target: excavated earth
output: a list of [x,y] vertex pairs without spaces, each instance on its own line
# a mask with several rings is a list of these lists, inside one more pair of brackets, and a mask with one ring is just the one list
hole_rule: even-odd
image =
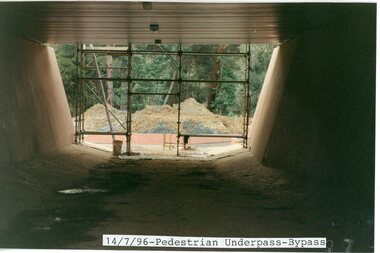
[[[181,132],[191,134],[241,134],[243,131],[243,121],[242,117],[228,117],[210,112],[204,105],[199,103],[193,98],[189,98],[181,103]],[[137,111],[132,114],[132,133],[177,133],[177,122],[178,116],[177,103],[172,106],[168,105],[156,106],[146,105],[144,109]],[[109,131],[109,125],[105,111],[105,107],[100,104],[96,104],[85,112],[84,116],[85,120],[85,130],[105,131]],[[111,115],[111,120],[114,131],[119,131],[124,132],[126,117],[128,112],[119,110],[110,106],[112,113],[123,123],[124,127],[119,124],[115,118]]]

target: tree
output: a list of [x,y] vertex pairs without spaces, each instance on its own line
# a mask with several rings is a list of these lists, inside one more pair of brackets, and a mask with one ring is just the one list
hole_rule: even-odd
[[55,50],[57,60],[59,67],[65,90],[71,114],[74,115],[75,107],[74,109],[75,103],[75,93],[74,95],[75,88],[74,88],[77,81],[77,70],[76,49],[76,45],[66,44],[62,44],[58,45],[52,45]]
[[257,104],[262,85],[264,80],[271,57],[273,50],[277,45],[269,44],[257,44],[251,46],[252,56],[252,63],[251,78],[250,82],[251,108],[252,115],[255,110],[257,105]]

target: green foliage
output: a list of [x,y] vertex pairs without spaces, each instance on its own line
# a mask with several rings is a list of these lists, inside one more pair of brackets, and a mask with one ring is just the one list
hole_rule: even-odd
[[[200,83],[183,83],[181,91],[181,101],[191,97],[206,105],[215,113],[231,116],[242,115],[244,107],[244,85],[231,83]],[[182,79],[213,80],[246,80],[245,66],[246,62],[245,57],[229,56],[204,56],[182,55]],[[163,55],[137,55],[132,56],[132,78],[161,79],[169,79],[178,78],[177,68],[167,56]],[[251,71],[250,76],[251,116],[255,110],[270,58],[275,45],[251,45]],[[71,111],[73,112],[74,104],[74,86],[77,80],[76,45],[55,45],[55,49]],[[184,45],[181,50],[196,52],[245,52],[246,45]],[[133,92],[168,92],[172,82],[150,82],[136,81],[132,83]],[[133,95],[133,111],[142,109],[147,105],[163,105],[166,96],[152,95]],[[125,108],[126,100],[126,83],[113,82],[113,102],[115,108]],[[127,78],[128,56],[114,56],[112,60],[112,66],[120,68],[112,70],[112,77]],[[88,55],[85,61],[87,68],[81,74],[88,76],[96,77],[96,71],[92,56]],[[87,108],[100,101],[92,93],[87,90],[85,107]],[[106,57],[99,54],[97,60],[102,76],[106,76]],[[134,50],[149,50],[162,51],[156,45],[134,45]],[[88,83],[99,97],[102,97],[99,87],[99,83],[92,83]],[[178,45],[161,45],[165,50],[172,51],[178,50]],[[169,96],[168,104],[178,103],[176,96]],[[171,93],[178,93],[178,84],[174,84]],[[179,60],[178,55],[172,55],[174,61],[178,64]],[[103,86],[107,92],[107,82],[103,82]]]
[[77,74],[76,45],[64,44],[60,45],[52,45],[55,50],[57,59],[61,74],[70,109],[73,116],[75,100],[74,89],[75,84],[77,81]]
[[250,84],[251,106],[251,112],[255,111],[261,89],[267,70],[272,53],[276,45],[262,44],[251,45],[251,56],[252,62],[251,69],[252,67],[251,74]]

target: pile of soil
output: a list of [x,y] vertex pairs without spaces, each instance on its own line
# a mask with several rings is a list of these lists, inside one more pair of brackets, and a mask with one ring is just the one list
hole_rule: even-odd
[[[181,108],[181,133],[186,134],[241,134],[243,129],[242,117],[228,117],[212,113],[202,104],[197,102],[194,98],[189,98],[180,104]],[[178,114],[177,107],[177,103],[172,106],[169,105],[157,106],[146,105],[144,109],[138,111],[132,114],[132,132],[137,133],[177,133],[177,118]],[[87,110],[84,115],[85,119],[85,130],[109,131],[109,127],[104,106],[100,104],[96,104]],[[126,119],[127,115],[126,111],[121,111],[113,107],[109,106],[110,111],[120,120],[126,128]],[[125,130],[111,114],[110,116],[114,131],[126,132]]]

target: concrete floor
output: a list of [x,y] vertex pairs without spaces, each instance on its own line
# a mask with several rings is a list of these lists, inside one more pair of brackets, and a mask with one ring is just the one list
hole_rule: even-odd
[[[217,157],[213,160],[192,159],[188,160],[120,160],[109,153],[87,147],[72,145],[59,151],[35,158],[0,170],[1,207],[0,212],[0,248],[59,248],[102,249],[102,234],[180,235],[185,236],[267,237],[324,237],[334,241],[334,251],[341,251],[345,249],[343,240],[347,238],[355,240],[353,251],[370,251],[372,214],[360,204],[360,199],[353,194],[351,199],[342,198],[348,190],[354,192],[358,189],[344,189],[331,187],[315,180],[302,179],[280,170],[261,166],[254,161],[249,152],[240,151],[230,155]],[[66,194],[58,192],[69,189],[96,189],[100,191]]]

